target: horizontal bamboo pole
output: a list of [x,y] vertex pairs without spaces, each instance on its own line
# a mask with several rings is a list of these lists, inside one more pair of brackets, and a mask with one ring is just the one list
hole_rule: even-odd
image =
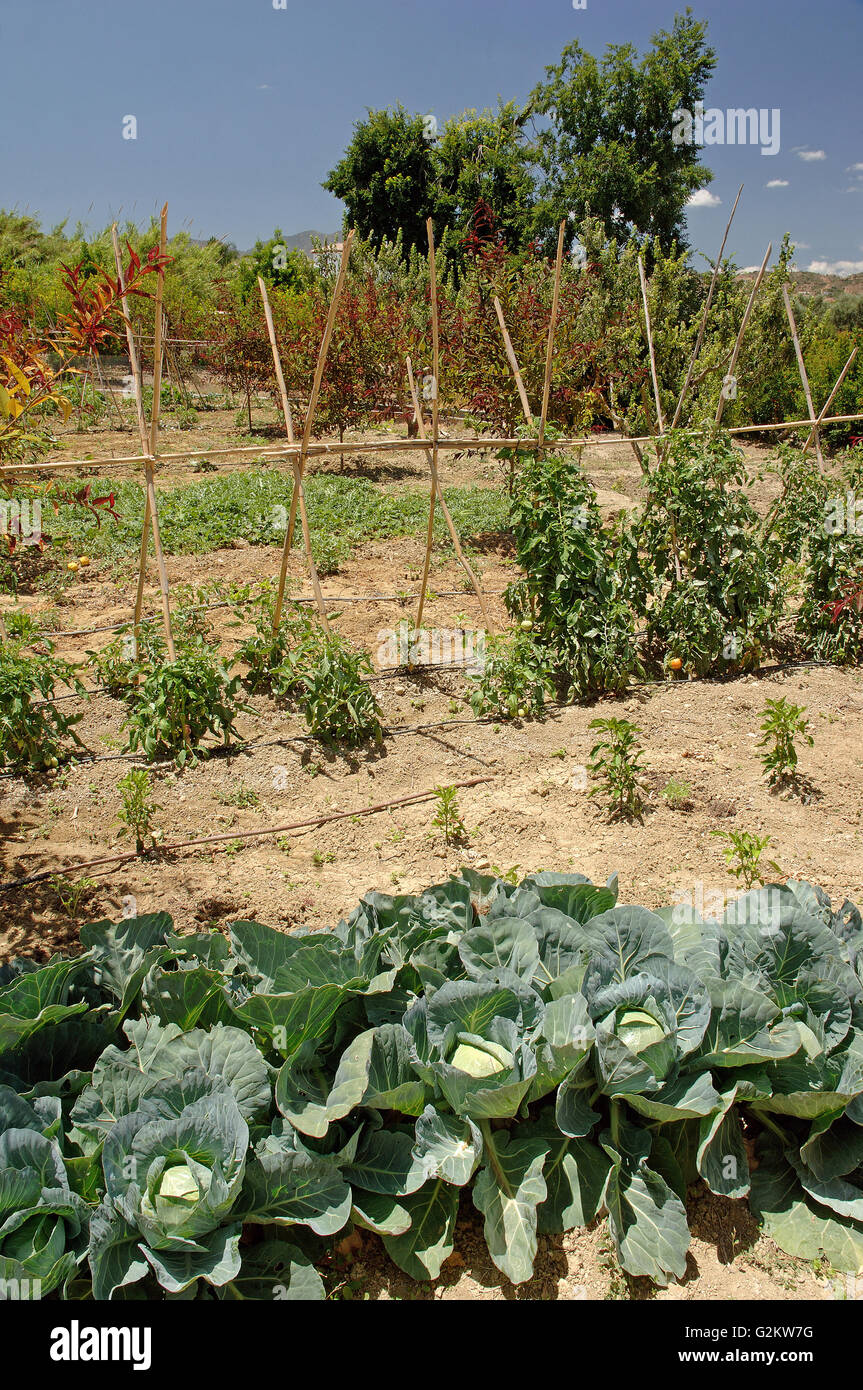
[[[310,444],[306,457],[336,456],[346,453],[361,454],[424,450],[429,446],[426,440],[392,440]],[[213,450],[194,450],[159,454],[159,465],[206,456],[229,456],[255,454],[255,461],[273,461],[300,455],[300,445],[271,447],[239,446],[235,449]],[[113,458],[66,460],[24,465],[0,465],[0,477],[10,477],[65,468],[97,469],[147,462],[143,454]],[[476,436],[439,440],[439,451],[455,451],[479,448],[484,451],[505,448],[517,448],[527,451],[544,447],[537,438]],[[555,450],[661,441],[666,435],[660,434],[630,437],[611,432],[607,434],[560,438],[554,441]],[[752,423],[731,428],[725,431],[731,436],[773,432],[796,428],[811,430],[812,420],[805,418],[774,423]],[[863,412],[826,417],[819,422],[819,429],[825,425],[863,421]],[[692,434],[710,433],[709,428],[689,428],[686,432]]]

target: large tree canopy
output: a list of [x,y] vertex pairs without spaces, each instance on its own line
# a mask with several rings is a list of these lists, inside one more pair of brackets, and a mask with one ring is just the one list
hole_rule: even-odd
[[403,108],[369,112],[367,120],[358,122],[344,156],[322,185],[345,201],[348,221],[362,237],[378,247],[384,239],[394,242],[400,229],[405,253],[413,246],[427,250],[426,219],[431,215],[437,240],[445,236],[452,255],[462,237],[468,233],[476,206],[481,199],[493,210],[509,249],[520,250],[531,234],[534,182],[530,166],[531,156],[523,141],[520,114],[512,102],[495,112],[470,110],[448,119],[440,131],[425,116],[408,114]]
[[426,249],[425,220],[431,215],[437,236],[457,259],[459,242],[468,233],[478,201],[490,208],[509,251],[519,251],[534,236],[552,247],[560,220],[568,219],[570,246],[577,226],[588,215],[600,220],[608,234],[623,245],[633,230],[669,251],[675,240],[684,244],[684,209],[691,194],[711,181],[713,175],[699,163],[699,147],[672,141],[673,113],[680,108],[693,111],[715,66],[715,53],[707,44],[706,25],[687,12],[676,17],[671,31],[659,31],[641,61],[633,45],[609,46],[601,61],[573,41],[536,87],[523,110],[511,102],[494,111],[468,111],[447,120],[439,134],[433,121],[400,107],[372,111],[356,125],[348,148],[323,185],[346,203],[347,221],[376,246],[402,232],[403,252]]
[[684,243],[684,208],[691,194],[711,181],[713,174],[699,163],[697,146],[672,142],[673,112],[680,107],[689,111],[703,98],[706,83],[715,66],[715,52],[706,43],[706,23],[694,20],[689,9],[676,17],[671,32],[660,30],[640,64],[633,45],[609,46],[601,63],[574,41],[564,49],[560,63],[546,69],[546,80],[535,87],[526,110],[542,122],[533,147],[543,177],[535,213],[537,230],[549,239],[563,218],[569,218],[570,243],[576,226],[587,214],[601,220],[608,234],[623,245],[633,229],[651,239],[656,237],[667,253],[675,240]]

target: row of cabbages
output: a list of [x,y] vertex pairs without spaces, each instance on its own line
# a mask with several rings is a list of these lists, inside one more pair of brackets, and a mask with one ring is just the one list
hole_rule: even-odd
[[789,1252],[856,1272],[863,1269],[863,991],[859,970],[863,918],[848,901],[836,912],[823,891],[798,881],[751,892],[733,903],[722,921],[701,921],[692,910],[617,906],[617,878],[597,887],[577,874],[538,873],[517,886],[467,871],[417,896],[368,895],[332,932],[284,933],[247,921],[222,934],[175,935],[166,914],[86,927],[78,957],[0,966],[0,1279],[69,1298],[164,1297],[321,1298],[326,1290],[317,1270],[334,1238],[356,1225],[380,1234],[391,1257],[414,1278],[435,1278],[454,1247],[460,1191],[469,1184],[494,1264],[515,1284],[531,1278],[539,1237],[583,1226],[604,1212],[623,1269],[664,1283],[685,1273],[689,1238],[684,1198],[691,1183],[749,1202],[775,1240]]

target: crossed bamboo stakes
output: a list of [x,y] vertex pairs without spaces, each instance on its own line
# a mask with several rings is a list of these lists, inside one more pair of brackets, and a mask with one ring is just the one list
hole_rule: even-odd
[[[153,405],[148,425],[144,412],[142,367],[129,314],[116,223],[112,237],[133,385],[141,454],[122,459],[65,461],[3,470],[4,474],[98,464],[143,463],[145,503],[133,621],[135,652],[139,650],[150,529],[156,558],[168,660],[176,660],[171,617],[169,582],[160,532],[155,480],[155,464],[191,457],[187,454],[158,454],[161,383],[164,348],[164,263],[159,268],[155,300]],[[297,444],[266,283],[258,279],[288,443],[285,448],[253,451],[261,458],[289,458],[293,474],[293,488],[273,615],[274,634],[280,625],[297,511],[300,516],[304,554],[317,610],[324,630],[329,631],[326,606],[312,552],[304,486],[307,458],[330,452],[330,447],[310,438],[354,237],[353,229],[346,237],[318,356],[301,439]],[[430,471],[430,502],[425,555],[415,626],[421,625],[427,593],[436,509],[439,505],[456,554],[477,597],[488,630],[493,626],[481,584],[465,555],[438,476],[440,450],[467,447],[476,440],[441,440],[439,425],[440,342],[435,247],[431,217],[427,222],[433,365],[431,383],[431,439],[428,438],[410,357],[406,358],[406,373],[419,439],[393,442],[391,448],[424,450]],[[498,296],[492,300],[528,432],[536,429],[536,438],[485,439],[485,446],[544,450],[550,396],[566,223],[561,222],[558,238],[539,421],[533,416],[515,352]],[[655,441],[661,454],[669,430],[677,428],[686,397],[696,378],[694,374],[727,240],[742,191],[741,184],[727,224],[713,272],[684,382],[669,427],[662,406],[643,259],[637,259],[658,435],[626,436],[643,470],[647,471],[639,445]],[[731,434],[810,425],[804,455],[814,444],[820,470],[824,467],[819,430],[826,423],[860,420],[863,414],[830,417],[828,412],[856,356],[855,347],[817,417],[787,286],[783,286],[784,302],[809,418],[770,426],[739,426]],[[747,326],[772,252],[769,244],[748,300],[723,382],[732,381]],[[167,202],[160,217],[160,254],[164,262],[167,245]],[[721,390],[713,424],[720,425],[727,395]],[[387,443],[354,446],[359,452],[386,452]],[[583,446],[588,439],[556,440],[556,447]],[[243,448],[209,452],[244,453]]]

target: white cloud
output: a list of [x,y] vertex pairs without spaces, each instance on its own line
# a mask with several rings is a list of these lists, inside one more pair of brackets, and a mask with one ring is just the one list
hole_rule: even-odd
[[746,274],[757,273],[760,269],[760,265],[754,265],[750,266],[743,267],[739,273],[742,274]]
[[805,162],[822,161],[827,157],[825,151],[821,150],[809,150],[805,148],[798,148],[793,152],[797,153],[798,157]]
[[817,274],[838,276],[843,278],[856,274],[863,273],[863,260],[857,261],[840,260],[836,261],[813,260],[806,268],[808,272]]
[[701,189],[694,192],[688,200],[686,206],[694,208],[709,207],[715,207],[720,205],[722,201],[718,196],[711,193],[706,189]]
[[766,183],[765,188],[783,188],[789,186],[789,180],[773,179]]
[[863,162],[858,162],[848,167],[847,172],[863,174]]
[[260,91],[265,91],[270,89],[270,84],[260,84],[255,88]]

